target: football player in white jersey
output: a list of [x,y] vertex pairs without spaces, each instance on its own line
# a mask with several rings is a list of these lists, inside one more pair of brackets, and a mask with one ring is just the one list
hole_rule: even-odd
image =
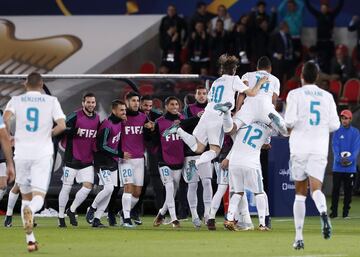
[[[26,93],[18,96],[13,96],[7,105],[4,114],[4,119],[5,123],[9,122],[13,115],[16,123],[15,134],[15,148],[14,159],[17,173],[16,182],[19,186],[22,197],[22,205],[21,210],[23,223],[26,234],[26,239],[28,251],[36,251],[38,247],[33,231],[33,215],[42,208],[47,190],[49,185],[54,151],[52,137],[61,134],[65,129],[65,116],[56,97],[51,96],[41,93],[43,86],[43,80],[39,73],[34,72],[29,74],[25,83]],[[57,124],[53,127],[54,122]]]
[[272,129],[264,123],[258,122],[253,122],[247,126],[241,127],[237,132],[233,146],[229,155],[229,182],[231,190],[234,192],[230,200],[227,219],[224,224],[227,229],[232,230],[237,230],[234,220],[234,217],[237,212],[245,191],[245,189],[252,191],[255,195],[259,221],[259,229],[264,231],[269,230],[265,224],[265,220],[267,204],[263,186],[260,158],[261,147],[268,142],[271,135]]
[[262,84],[258,94],[252,97],[246,97],[244,101],[244,94],[240,94],[237,103],[239,109],[241,105],[241,108],[235,115],[234,119],[236,122],[234,127],[231,121],[230,111],[227,111],[224,115],[224,130],[226,133],[233,132],[244,125],[248,125],[255,121],[259,121],[269,125],[273,120],[272,126],[285,136],[287,135],[287,129],[281,116],[277,112],[274,107],[280,92],[280,83],[279,79],[272,75],[271,72],[272,68],[270,59],[265,56],[259,58],[257,65],[257,71],[245,73],[242,78],[245,84],[251,88],[255,87],[260,79],[264,77],[269,78],[266,83]]
[[290,91],[287,97],[287,106],[285,116],[286,125],[291,132],[289,141],[290,151],[291,175],[295,182],[295,189],[296,193],[293,207],[295,228],[296,231],[295,240],[293,247],[298,250],[304,248],[303,236],[302,232],[305,216],[305,203],[308,185],[310,186],[311,196],[320,214],[323,238],[328,239],[331,237],[331,225],[327,213],[326,199],[321,190],[326,166],[329,144],[329,134],[339,128],[340,124],[334,100],[330,93],[321,89],[314,84],[318,77],[318,68],[314,62],[306,62],[303,67],[301,77],[303,87]]
[[[234,56],[230,56],[223,54],[219,59],[221,77],[214,81],[208,95],[208,103],[202,116],[192,135],[186,132],[180,127],[176,126],[176,125],[168,129],[164,135],[165,136],[170,133],[177,133],[181,138],[190,148],[194,153],[202,153],[199,159],[197,159],[192,168],[209,162],[215,158],[219,154],[223,139],[223,123],[222,119],[219,119],[219,113],[216,108],[214,109],[215,106],[229,110],[234,106],[236,92],[243,93],[249,96],[254,96],[258,93],[261,86],[268,81],[266,77],[262,77],[253,88],[250,88],[245,85],[236,74],[239,60]],[[210,147],[210,150],[203,152],[208,143]]]

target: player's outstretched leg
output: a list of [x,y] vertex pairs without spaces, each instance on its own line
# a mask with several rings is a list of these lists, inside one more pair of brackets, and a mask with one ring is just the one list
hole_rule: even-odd
[[275,113],[269,113],[268,116],[272,123],[271,122],[271,126],[277,130],[280,133],[284,136],[289,136],[289,134],[284,120],[279,114]]
[[232,104],[229,102],[224,102],[226,103],[221,103],[215,104],[214,109],[215,110],[221,112],[222,114],[228,111],[232,108]]

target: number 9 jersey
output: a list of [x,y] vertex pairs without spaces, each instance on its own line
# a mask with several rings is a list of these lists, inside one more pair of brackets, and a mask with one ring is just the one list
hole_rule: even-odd
[[15,117],[16,124],[15,131],[15,158],[34,160],[42,158],[42,157],[52,155],[54,151],[52,140],[52,129],[54,122],[59,119],[66,119],[57,98],[35,91],[30,91],[26,93],[18,96],[13,96],[7,105],[5,111],[10,111]]
[[328,156],[329,137],[329,133],[339,129],[340,124],[335,102],[332,95],[326,91],[321,89],[315,85],[305,85],[300,88],[290,91],[287,97],[287,106],[285,116],[285,122],[287,127],[292,129],[289,140],[290,150],[291,154],[319,154],[324,156]]

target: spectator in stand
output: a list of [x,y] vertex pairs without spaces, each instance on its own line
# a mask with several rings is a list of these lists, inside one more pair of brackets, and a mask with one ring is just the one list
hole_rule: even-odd
[[299,63],[301,59],[302,48],[301,37],[301,30],[303,22],[304,9],[304,5],[303,0],[283,0],[278,8],[278,12],[281,18],[282,17],[284,21],[286,21],[289,27],[289,32],[292,39],[292,43],[294,51],[294,60],[295,64]]
[[217,16],[211,19],[210,28],[211,29],[209,33],[214,32],[216,29],[216,24],[219,19],[223,21],[224,25],[224,29],[229,32],[232,31],[234,24],[230,15],[227,11],[226,7],[223,5],[219,5],[217,11]]
[[330,80],[326,78],[321,78],[323,79],[319,79],[316,83],[320,88],[328,92],[332,95],[336,105],[338,104],[338,94],[337,96],[334,92],[330,91]]
[[305,0],[306,5],[310,13],[316,17],[317,23],[317,45],[319,53],[319,62],[321,70],[326,73],[330,73],[330,64],[331,60],[334,55],[334,44],[332,36],[333,36],[333,30],[335,23],[335,18],[340,12],[344,4],[344,0],[338,0],[337,6],[332,10],[330,10],[329,4],[327,0],[322,0],[321,2],[320,11],[317,10],[311,5],[310,0]]
[[192,65],[193,71],[195,73],[202,73],[208,69],[209,63],[209,57],[208,34],[206,33],[204,24],[201,22],[197,22],[195,26],[195,31],[193,32],[192,33],[188,43],[188,49],[190,61]]
[[335,219],[338,215],[338,205],[341,183],[343,183],[344,193],[344,203],[342,217],[347,218],[349,213],[353,187],[355,179],[357,159],[360,147],[360,135],[359,130],[351,125],[352,117],[352,112],[349,110],[343,110],[340,115],[341,122],[341,126],[338,130],[334,132],[332,139],[332,144],[334,157],[333,168],[333,182],[332,201],[330,217]]
[[258,1],[256,7],[252,8],[252,11],[250,15],[250,19],[249,23],[251,31],[255,32],[257,27],[260,25],[263,20],[267,20],[266,21],[268,25],[268,31],[271,32],[275,29],[277,22],[277,17],[276,8],[274,7],[271,8],[271,16],[266,13],[266,2],[264,1]]
[[181,47],[180,38],[180,34],[178,33],[176,25],[172,24],[174,25],[169,26],[165,34],[160,37],[160,46],[162,50],[162,63],[168,66],[170,70],[170,73],[177,73],[179,72],[180,64],[180,55]]
[[218,64],[217,62],[219,57],[223,54],[228,52],[229,48],[229,42],[230,40],[228,32],[224,30],[224,22],[220,19],[219,18],[216,22],[215,29],[212,33],[210,39],[210,46],[211,52],[210,61],[211,71],[212,75],[218,75]]
[[258,25],[256,29],[255,33],[252,34],[251,49],[251,54],[252,54],[251,58],[251,62],[254,63],[262,56],[270,56],[269,51],[269,46],[270,36],[268,23],[266,19],[261,19],[263,20],[258,20]]
[[207,28],[209,25],[210,21],[213,17],[215,15],[213,15],[208,12],[207,11],[207,5],[205,2],[199,1],[196,6],[196,10],[195,14],[191,17],[190,22],[189,32],[193,32],[195,30],[195,26],[197,22],[202,22],[205,26],[205,30],[207,30]]
[[354,76],[354,70],[350,56],[348,54],[348,50],[345,45],[341,44],[337,46],[335,55],[337,55],[332,59],[331,64],[331,74],[333,79],[339,80],[344,84],[347,80],[353,76]]
[[247,72],[250,71],[250,60],[249,62],[250,54],[250,50],[251,44],[249,32],[248,32],[246,20],[248,20],[249,15],[245,15],[240,18],[239,22],[235,25],[234,29],[231,35],[230,45],[231,53],[236,56],[240,56],[240,66],[238,70],[239,70],[241,74],[239,75],[242,75]]
[[294,74],[293,49],[291,35],[290,37],[288,24],[284,21],[282,21],[279,26],[279,32],[275,33],[272,37],[270,43],[270,50],[272,58],[273,69],[273,73],[278,79],[279,77],[280,82],[284,82],[288,79]]
[[351,31],[357,31],[357,43],[355,47],[356,47],[356,55],[354,59],[353,60],[353,64],[356,69],[357,76],[360,77],[360,20],[359,16],[353,16],[348,26],[348,30]]
[[175,5],[171,4],[170,4],[167,9],[167,14],[166,16],[162,18],[160,26],[160,42],[164,41],[161,38],[165,36],[168,32],[168,29],[173,26],[176,26],[176,30],[179,35],[182,47],[185,43],[187,39],[187,25],[185,21],[182,17],[178,16],[177,11]]
[[192,67],[190,63],[187,62],[185,63],[181,66],[180,73],[181,74],[192,74]]

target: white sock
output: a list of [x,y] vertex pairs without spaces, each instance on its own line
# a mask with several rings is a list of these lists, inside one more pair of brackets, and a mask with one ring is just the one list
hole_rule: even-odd
[[32,233],[28,235],[27,233],[26,236],[26,243],[33,242],[35,243],[36,241],[33,231]]
[[293,208],[294,222],[296,234],[295,236],[295,240],[303,240],[303,228],[305,216],[306,208],[305,201],[307,196],[297,195],[295,197]]
[[110,195],[111,196],[113,189],[113,185],[104,185],[103,189],[98,193],[93,202],[91,206],[95,209],[96,209],[100,206],[101,202],[105,199]]
[[268,197],[265,191],[264,190],[264,195],[266,203],[266,207],[265,216],[269,216],[270,215],[269,210],[269,206]]
[[123,193],[122,198],[122,205],[124,217],[126,219],[130,218],[131,203],[132,197],[131,193]]
[[33,215],[34,214],[40,210],[43,206],[44,202],[44,198],[43,197],[39,195],[35,195],[32,199],[30,203],[30,207],[32,211]]
[[75,198],[71,206],[70,207],[70,211],[72,212],[76,212],[76,210],[85,200],[89,194],[91,190],[91,189],[84,187],[83,187],[76,193]]
[[232,130],[233,126],[233,120],[231,116],[231,112],[229,111],[228,111],[223,114],[223,128],[225,133],[229,133]]
[[259,225],[265,226],[265,222],[266,204],[266,200],[264,194],[257,194],[255,197],[256,201],[256,205],[258,214],[259,221]]
[[210,150],[203,152],[200,156],[200,158],[196,160],[196,163],[195,161],[197,168],[200,165],[210,162],[217,157],[217,153],[213,150],[210,149]]
[[228,185],[225,185],[219,184],[216,192],[211,202],[211,207],[209,217],[209,219],[215,219],[216,215],[217,212],[221,203],[222,198],[226,191],[228,187]]
[[21,217],[23,225],[25,224],[23,215],[23,211],[24,207],[28,206],[30,205],[30,201],[26,200],[22,200],[21,209]]
[[194,136],[186,132],[181,128],[178,128],[177,133],[184,142],[188,145],[190,149],[194,152],[196,151],[198,147],[196,139]]
[[13,214],[13,210],[15,206],[17,200],[19,196],[19,192],[18,194],[16,194],[11,191],[10,190],[8,199],[7,210],[6,215],[8,216],[12,216]]
[[175,208],[174,191],[174,184],[172,183],[166,183],[165,185],[166,193],[166,197],[165,201],[171,218],[171,221],[177,220]]
[[168,208],[166,202],[166,200],[163,205],[163,206],[159,211],[161,215],[165,215],[168,210]]
[[111,194],[109,194],[105,197],[104,197],[102,201],[98,203],[97,208],[95,212],[94,217],[98,219],[102,219],[101,218],[103,215],[109,203],[111,198]]
[[324,212],[326,213],[327,211],[326,199],[324,195],[321,191],[322,190],[316,190],[312,193],[312,197],[318,210],[320,214]]
[[195,183],[189,183],[188,185],[187,198],[191,213],[192,217],[192,220],[199,218],[197,211],[197,207],[198,203],[197,192],[198,184],[197,182]]
[[241,200],[240,203],[240,208],[239,206],[241,217],[242,222],[246,223],[247,224],[252,224],[251,216],[250,215],[249,211],[248,200],[246,195],[244,192],[244,195]]
[[202,178],[203,193],[204,211],[204,217],[208,217],[210,213],[211,204],[213,192],[210,178],[204,178],[203,180]]
[[232,221],[234,221],[234,217],[236,212],[237,212],[239,204],[241,200],[242,196],[239,194],[233,194],[233,195],[230,200],[227,216],[227,220]]
[[60,218],[64,218],[65,209],[69,198],[69,195],[71,191],[72,186],[70,185],[66,185],[64,183],[59,194],[59,199],[58,197],[59,205],[59,212],[58,217]]
[[132,195],[131,198],[131,209],[133,209],[133,208],[137,203],[139,200],[139,198],[137,198]]
[[6,191],[6,187],[5,189],[0,189],[0,202],[2,200],[4,195],[5,195]]

